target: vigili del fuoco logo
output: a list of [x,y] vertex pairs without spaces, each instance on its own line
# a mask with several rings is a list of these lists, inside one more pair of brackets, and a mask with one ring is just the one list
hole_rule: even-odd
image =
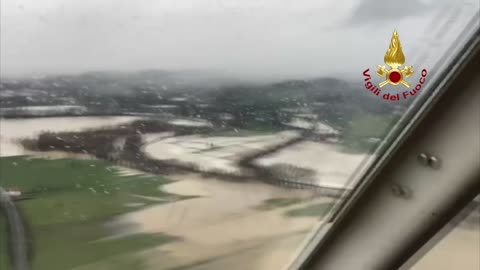
[[[401,99],[405,100],[414,97],[421,89],[426,80],[427,74],[427,69],[422,69],[418,83],[410,90],[402,91],[401,93],[397,91],[393,91],[393,89],[399,87],[410,88],[411,86],[407,79],[415,73],[413,66],[409,65],[402,66],[405,64],[405,57],[403,53],[398,33],[395,30],[391,39],[390,45],[384,57],[384,62],[388,67],[378,64],[376,74],[384,80],[377,85],[372,82],[369,68],[363,72],[365,82],[365,88],[377,96],[381,97],[386,100],[394,101],[398,101]],[[384,87],[388,85],[392,87]]]

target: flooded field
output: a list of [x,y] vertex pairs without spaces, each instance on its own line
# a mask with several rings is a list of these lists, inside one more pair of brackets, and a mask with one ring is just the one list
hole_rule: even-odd
[[[173,182],[158,186],[159,191],[190,198],[164,204],[165,199],[143,194],[131,194],[132,200],[123,205],[130,209],[141,209],[115,218],[104,224],[109,228],[117,228],[124,235],[155,234],[160,233],[182,239],[137,253],[148,263],[146,269],[168,269],[172,267],[197,263],[204,260],[209,260],[209,269],[222,269],[228,262],[249,259],[252,263],[252,269],[277,269],[287,263],[290,259],[287,255],[298,249],[307,234],[319,221],[319,212],[312,215],[308,207],[313,206],[326,213],[334,200],[318,197],[313,191],[303,190],[292,190],[261,183],[254,179],[247,182],[232,182],[219,179],[202,177],[196,173],[187,175],[170,175],[168,179]],[[174,158],[183,162],[189,161],[206,162],[199,164],[212,165],[202,155],[209,156],[214,160],[226,160],[235,169],[234,159],[242,154],[261,149],[267,146],[279,143],[298,135],[294,132],[259,136],[223,137],[189,136],[173,137],[171,131],[142,135],[147,153],[155,156],[162,152],[169,154],[166,158]],[[56,159],[60,162],[66,158],[81,158],[87,160],[92,157],[60,152],[36,153],[25,151],[15,143],[19,139],[36,136],[43,131],[76,131],[128,123],[139,118],[130,117],[106,118],[77,117],[73,118],[54,118],[40,119],[2,120],[2,144],[17,151],[2,151],[2,155],[7,156],[29,154],[41,161],[45,157]],[[140,171],[118,166],[112,166],[118,177],[134,178],[151,177]],[[95,194],[103,189],[100,184],[88,188],[88,192]],[[282,260],[276,259],[272,254],[282,254]],[[71,173],[77,174],[74,168]],[[106,190],[105,195],[112,193]],[[131,228],[126,231],[120,228]]]
[[[322,213],[320,205],[329,205],[333,203],[333,199],[315,197],[311,191],[299,190],[294,191],[254,182],[250,183],[235,183],[214,179],[206,179],[193,174],[185,176],[175,176],[171,178],[177,182],[163,186],[163,190],[170,193],[198,197],[170,204],[166,204],[152,207],[126,215],[115,220],[113,224],[122,227],[134,225],[131,233],[138,232],[156,233],[161,232],[180,237],[182,241],[169,244],[148,252],[152,264],[160,265],[166,269],[175,266],[192,264],[203,260],[221,257],[228,254],[240,260],[249,251],[256,250],[255,255],[261,257],[268,253],[276,253],[287,252],[291,255],[298,248],[306,235],[318,223]],[[288,263],[289,256],[266,263],[268,258],[256,258],[258,264],[264,264],[263,268],[252,269],[278,269]],[[301,213],[308,206],[319,206],[317,214]],[[292,243],[289,245],[268,245],[275,241],[284,241]],[[291,210],[301,211],[298,216],[292,215]],[[222,269],[220,259],[218,265],[212,269]],[[282,206],[281,201],[291,202]],[[217,264],[211,262],[212,267]]]
[[237,137],[231,136],[227,137],[215,136],[214,137],[197,135],[165,138],[145,145],[144,150],[148,155],[155,159],[164,160],[174,159],[184,163],[191,163],[196,165],[202,170],[218,170],[234,174],[238,174],[240,170],[237,163],[239,159],[250,153],[264,149],[287,141],[300,135],[292,131],[287,131],[268,135],[248,136]]
[[205,120],[197,119],[193,120],[181,119],[177,119],[169,121],[170,124],[181,126],[186,126],[201,127],[205,127],[205,126],[209,127],[213,126],[211,123]]
[[21,155],[25,153],[22,147],[18,145],[18,140],[25,138],[30,138],[34,137],[42,132],[49,131],[53,132],[68,131],[78,131],[124,124],[140,119],[136,117],[124,116],[120,116],[118,117],[62,117],[19,119],[0,119],[0,156],[10,156]]
[[353,186],[348,186],[348,181],[350,177],[360,164],[364,160],[370,156],[366,154],[357,154],[343,153],[339,151],[338,146],[319,142],[306,141],[291,146],[276,153],[257,159],[255,163],[262,166],[270,166],[276,164],[289,164],[313,170],[315,173],[312,179],[315,184],[321,186],[339,188],[353,188]]
[[[1,148],[2,162],[6,161],[8,156],[27,154],[31,157],[6,162],[3,174],[9,177],[23,176],[24,171],[34,173],[29,180],[31,185],[43,185],[35,179],[49,179],[52,169],[36,172],[46,164],[63,173],[57,180],[61,186],[63,181],[72,181],[72,190],[80,193],[65,193],[59,202],[28,204],[24,207],[35,207],[35,211],[48,212],[55,210],[51,206],[60,207],[69,215],[58,213],[60,219],[70,219],[78,207],[68,202],[70,197],[85,203],[94,216],[104,212],[105,219],[89,225],[107,232],[100,237],[89,235],[89,243],[102,243],[110,241],[121,241],[144,235],[162,237],[156,242],[139,244],[138,248],[128,249],[128,256],[143,262],[136,269],[166,270],[175,269],[214,270],[274,270],[283,269],[291,261],[313,229],[318,227],[337,201],[333,198],[322,196],[314,190],[304,189],[295,189],[267,184],[262,179],[246,178],[240,181],[233,181],[197,173],[175,173],[163,176],[149,174],[142,171],[111,163],[102,163],[91,156],[59,152],[27,152],[15,143],[18,139],[37,136],[41,131],[80,131],[88,129],[124,124],[140,119],[136,117],[64,117],[40,119],[1,120]],[[174,131],[141,134],[142,150],[152,158],[160,160],[175,160],[182,163],[192,163],[204,170],[221,171],[227,174],[236,174],[240,172],[239,161],[241,157],[279,145],[302,135],[296,131],[284,131],[265,134],[233,135],[226,136],[199,134],[176,136]],[[339,188],[349,188],[347,181],[358,165],[370,155],[339,152],[335,144],[304,140],[252,160],[256,166],[269,167],[280,164],[289,164],[296,167],[312,170],[315,185]],[[468,256],[471,245],[466,243],[472,239],[472,231],[460,228],[452,236],[460,258]],[[103,258],[95,261],[78,262],[77,270],[113,269],[111,258]],[[427,258],[414,270],[427,270],[435,263]],[[207,122],[191,123],[180,119],[174,124],[183,125],[203,126]],[[74,230],[82,231],[84,219],[74,220]],[[85,187],[75,180],[86,176],[90,184]],[[89,249],[88,244],[77,238],[73,244]],[[68,238],[51,231],[48,236]],[[38,219],[38,213],[29,212],[32,219]],[[445,251],[439,250],[435,256],[445,256]],[[25,166],[26,170],[17,169],[18,164]],[[158,183],[151,181],[157,177],[161,177]],[[125,146],[125,139],[120,137],[121,143]],[[119,259],[127,253],[118,253]],[[41,198],[48,201],[50,197],[46,196]]]

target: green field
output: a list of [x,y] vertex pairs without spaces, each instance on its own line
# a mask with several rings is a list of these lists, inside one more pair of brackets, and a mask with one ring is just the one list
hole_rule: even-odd
[[264,201],[263,202],[260,206],[256,207],[257,210],[270,210],[278,208],[286,207],[300,203],[305,202],[305,199],[299,198],[271,198],[273,199],[268,199]]
[[6,230],[6,225],[5,220],[1,215],[1,210],[0,213],[0,269],[10,270],[8,263],[7,252],[7,241],[6,237],[4,237]]
[[328,214],[334,205],[334,203],[318,203],[300,208],[290,210],[286,212],[286,215],[290,217],[319,217],[321,218],[327,214]]
[[[155,204],[175,201],[184,198],[161,191],[161,186],[169,182],[166,178],[159,176],[121,176],[109,162],[98,160],[83,160],[67,159],[53,160],[22,157],[0,158],[0,183],[4,188],[15,187],[28,192],[30,199],[18,201],[18,205],[28,224],[34,252],[33,270],[50,270],[83,269],[87,270],[114,269],[142,269],[142,259],[134,254],[142,250],[175,240],[173,237],[161,234],[135,234],[108,240],[102,239],[114,234],[103,224],[116,216]],[[5,269],[6,250],[3,245],[5,240],[5,228],[0,227],[0,266]],[[3,215],[0,215],[0,224],[4,223]],[[147,196],[142,197],[132,195]]]
[[399,119],[398,116],[384,115],[379,116],[365,113],[360,113],[354,116],[348,127],[344,132],[344,137],[341,146],[341,150],[348,153],[372,153],[378,146],[380,142],[371,142],[367,140],[370,138],[384,139],[387,133]]

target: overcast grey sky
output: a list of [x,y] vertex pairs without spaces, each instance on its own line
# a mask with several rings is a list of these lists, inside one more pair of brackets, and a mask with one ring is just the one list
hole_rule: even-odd
[[[407,59],[418,49],[418,41],[425,41],[425,35],[440,27],[439,12],[447,12],[452,8],[438,3],[450,1],[418,0],[392,1],[376,0],[145,0],[139,1],[113,0],[1,0],[1,76],[51,73],[68,73],[98,70],[173,69],[198,69],[221,70],[240,76],[306,77],[324,75],[357,73],[366,67],[381,64],[393,30],[398,30]],[[462,0],[455,4],[463,9],[478,9],[478,0]],[[470,3],[470,8],[463,6],[461,2]]]

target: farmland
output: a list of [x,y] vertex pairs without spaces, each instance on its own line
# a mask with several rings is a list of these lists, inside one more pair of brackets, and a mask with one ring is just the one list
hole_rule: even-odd
[[[116,168],[108,162],[97,160],[53,159],[19,157],[2,157],[0,172],[3,186],[14,186],[30,194],[31,199],[20,201],[18,205],[26,219],[30,232],[34,236],[32,245],[35,256],[33,263],[34,269],[70,269],[81,265],[98,263],[105,264],[104,260],[121,261],[131,264],[135,263],[135,258],[127,258],[123,255],[175,240],[175,238],[162,234],[138,234],[100,241],[103,238],[111,236],[112,232],[103,226],[104,222],[114,216],[144,208],[152,205],[180,200],[184,197],[163,192],[159,187],[169,182],[161,176],[121,176]],[[57,256],[61,252],[62,256]]]

